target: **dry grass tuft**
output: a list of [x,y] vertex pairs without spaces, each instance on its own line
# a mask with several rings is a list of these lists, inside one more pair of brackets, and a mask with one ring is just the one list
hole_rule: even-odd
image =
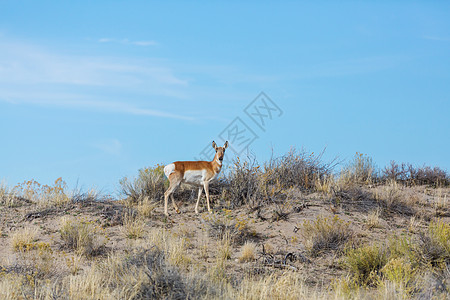
[[148,168],[140,169],[137,178],[131,180],[126,177],[120,180],[121,192],[130,202],[137,203],[143,201],[147,199],[146,201],[159,201],[163,198],[165,190],[167,184],[167,180],[164,174],[164,165],[158,165],[152,168],[150,167]]
[[41,208],[45,208],[64,207],[71,202],[71,198],[67,194],[67,185],[65,181],[61,178],[56,179],[53,185],[44,185],[32,179],[19,184],[14,188],[21,192],[17,195],[34,202]]
[[326,251],[331,250],[337,250],[344,246],[352,237],[353,233],[349,227],[349,223],[345,222],[337,216],[334,216],[333,218],[318,216],[314,222],[305,221],[301,227],[302,229],[302,234],[305,240],[305,245],[307,249],[312,256],[317,256]]
[[345,264],[351,273],[356,284],[365,286],[368,285],[372,286],[376,286],[378,283],[380,272],[387,262],[388,257],[387,256],[386,250],[378,246],[375,245],[371,246],[365,246],[355,249],[351,249],[346,252],[345,258]]
[[373,162],[371,157],[361,153],[357,152],[352,160],[345,166],[340,175],[340,179],[347,183],[370,184],[377,178],[377,168]]
[[374,210],[370,211],[366,217],[366,224],[368,227],[369,228],[378,228],[381,226],[380,223],[380,218],[381,210],[378,208]]
[[249,225],[248,227],[249,220],[247,215],[241,216],[232,216],[232,211],[228,210],[224,210],[225,213],[224,216],[218,215],[210,215],[204,216],[201,220],[205,226],[210,237],[214,238],[218,240],[222,240],[226,236],[228,236],[233,244],[242,245],[245,241],[253,239],[258,239],[258,236],[255,232],[251,231]]
[[239,260],[241,263],[244,262],[254,261],[256,258],[256,244],[251,242],[247,242],[242,246],[240,255]]
[[99,254],[103,248],[105,243],[105,239],[101,234],[98,227],[95,227],[92,222],[78,221],[67,217],[63,217],[61,223],[60,234],[65,246],[76,251],[79,255],[91,256]]
[[191,263],[191,259],[186,255],[187,253],[188,242],[186,238],[178,236],[167,231],[163,229],[158,229],[156,228],[149,231],[145,238],[144,243],[148,244],[153,245],[163,252],[166,258],[170,264],[176,266],[185,268]]
[[413,197],[408,197],[404,195],[403,191],[403,187],[399,185],[396,181],[390,181],[389,183],[380,187],[376,189],[373,195],[375,200],[387,211],[392,211],[400,214],[409,215],[415,215],[415,210],[414,208],[417,203],[417,199]]
[[30,227],[26,227],[24,228],[19,230],[13,233],[10,240],[11,245],[14,251],[25,251],[30,250],[33,246],[38,233],[38,229]]
[[322,294],[322,296],[313,288],[309,288],[302,276],[298,273],[294,272],[287,272],[280,275],[275,273],[256,281],[249,278],[245,279],[241,284],[234,298],[237,299],[255,300],[260,299],[292,300],[297,299],[312,299],[325,298]]
[[146,250],[142,249],[126,256],[112,255],[102,262],[95,264],[89,269],[78,275],[71,277],[67,284],[67,292],[70,299],[189,299],[193,297],[198,298],[219,298],[216,294],[219,289],[215,289],[214,284],[207,282],[199,276],[183,276],[178,269],[171,266],[167,261],[164,252],[158,249]]
[[140,216],[149,218],[150,217],[152,216],[155,209],[159,204],[156,202],[149,199],[149,197],[145,197],[142,201],[139,201],[135,207]]
[[419,259],[423,265],[430,265],[437,268],[442,269],[450,264],[450,224],[446,223],[442,220],[438,220],[430,222],[427,232],[421,234],[420,237],[419,246],[417,250],[419,254]]
[[17,200],[17,196],[15,190],[8,187],[4,182],[0,182],[0,205],[3,205],[7,207],[15,207],[20,205],[20,204]]
[[121,232],[128,238],[133,239],[141,238],[144,236],[145,232],[145,222],[139,217],[130,213],[125,213],[124,217],[123,218],[123,224],[121,228]]
[[217,242],[217,255],[216,253],[217,260],[221,261],[225,261],[231,258],[232,253],[231,238],[228,234],[225,234],[221,240]]
[[413,233],[417,232],[421,222],[416,216],[411,216],[409,220],[408,229],[409,232]]

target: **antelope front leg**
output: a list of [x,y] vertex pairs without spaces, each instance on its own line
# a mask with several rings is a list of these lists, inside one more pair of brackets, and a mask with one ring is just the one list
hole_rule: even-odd
[[199,187],[198,192],[198,198],[195,208],[195,212],[196,214],[200,213],[198,211],[198,207],[202,192],[203,188],[204,187]]
[[204,187],[207,200],[207,208],[210,214],[211,212],[212,214],[212,211],[210,207],[209,194],[209,182],[204,181],[206,182],[204,182]]

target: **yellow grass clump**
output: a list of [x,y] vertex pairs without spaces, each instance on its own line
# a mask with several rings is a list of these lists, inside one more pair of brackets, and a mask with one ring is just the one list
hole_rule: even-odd
[[11,237],[11,245],[14,251],[25,251],[29,250],[34,247],[33,243],[37,237],[38,231],[36,228],[29,227],[25,227],[13,233]]
[[255,244],[251,242],[247,242],[242,246],[239,260],[241,262],[247,262],[252,261],[256,259],[256,244]]

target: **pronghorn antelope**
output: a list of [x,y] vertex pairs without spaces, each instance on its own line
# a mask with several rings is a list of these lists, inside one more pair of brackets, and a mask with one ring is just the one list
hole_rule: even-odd
[[167,217],[168,215],[168,198],[171,197],[173,206],[177,213],[181,213],[175,202],[173,193],[181,183],[187,183],[198,187],[198,197],[195,209],[195,213],[198,213],[198,207],[203,188],[205,191],[208,211],[211,213],[209,198],[209,183],[217,177],[221,170],[223,158],[225,153],[225,150],[228,146],[228,141],[226,141],[223,147],[217,147],[216,143],[213,140],[212,145],[216,152],[213,161],[177,161],[164,167],[164,172],[170,183],[170,185],[164,195],[164,212]]

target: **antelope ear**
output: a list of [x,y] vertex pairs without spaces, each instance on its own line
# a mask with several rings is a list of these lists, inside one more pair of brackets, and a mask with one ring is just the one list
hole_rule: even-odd
[[224,145],[224,149],[226,149],[228,146],[228,141],[226,141]]
[[217,150],[217,146],[214,140],[212,143],[212,147],[216,150]]

